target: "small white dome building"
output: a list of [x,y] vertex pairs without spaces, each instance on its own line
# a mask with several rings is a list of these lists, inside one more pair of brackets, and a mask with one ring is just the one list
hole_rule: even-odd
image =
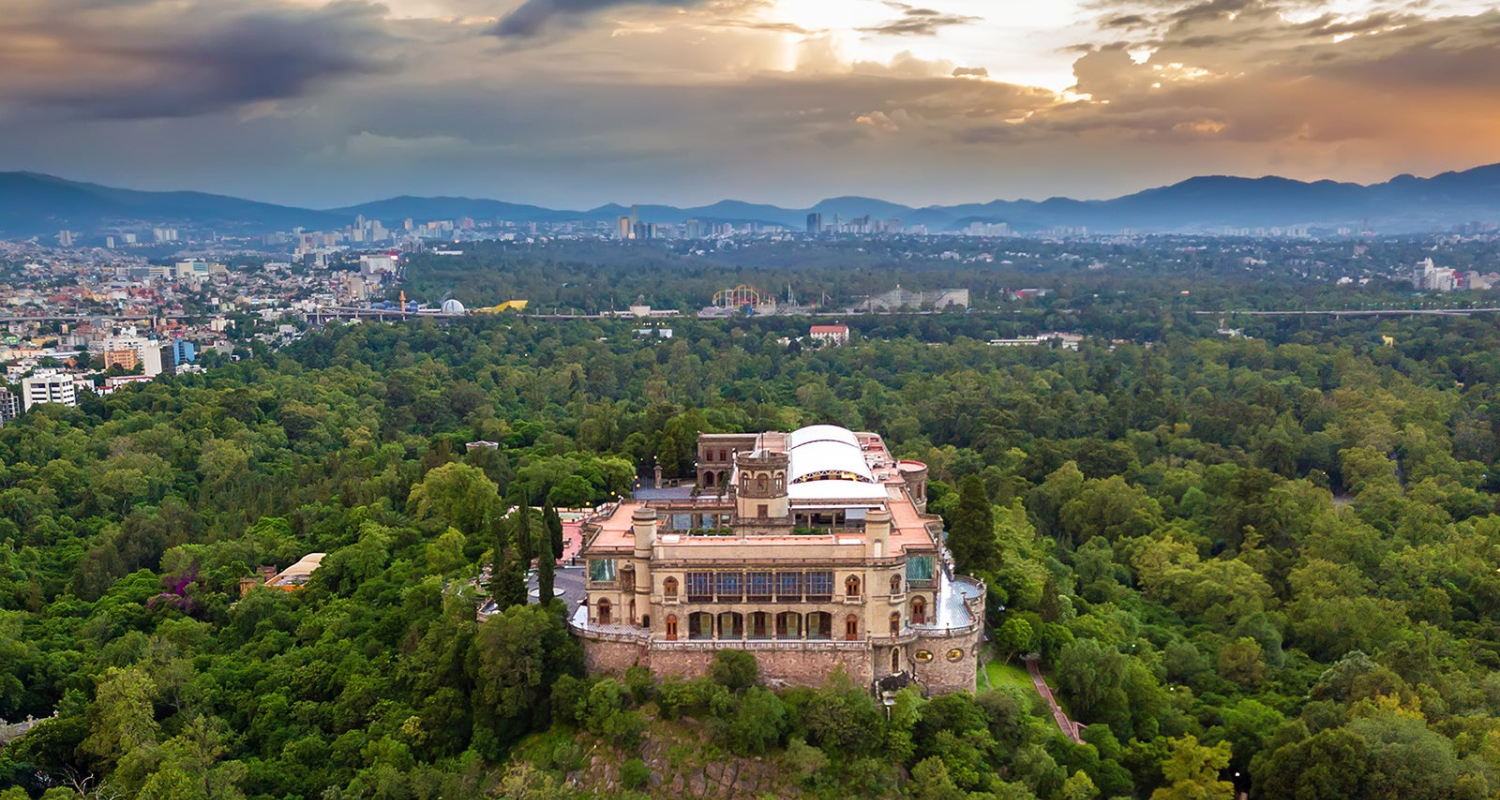
[[450,299],[443,302],[441,306],[442,313],[446,315],[461,315],[466,313],[465,305],[455,299]]

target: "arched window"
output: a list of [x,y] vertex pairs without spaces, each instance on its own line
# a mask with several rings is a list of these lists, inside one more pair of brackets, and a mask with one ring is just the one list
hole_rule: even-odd
[[674,600],[678,597],[679,585],[677,579],[674,577],[667,577],[663,583],[663,594],[666,599]]
[[720,449],[718,452],[718,460],[721,462],[727,461],[727,451],[724,449]]
[[673,615],[669,615],[666,619],[665,625],[666,635],[666,639],[670,641],[676,641],[678,637],[678,623],[677,618]]
[[712,488],[715,484],[716,473],[712,471],[704,471],[704,482],[705,488]]
[[851,575],[847,577],[845,582],[846,596],[852,598],[860,596],[860,579],[856,576]]
[[890,581],[890,591],[891,595],[900,595],[902,592],[902,579],[900,575],[892,575]]
[[611,624],[611,602],[607,599],[600,599],[597,604],[597,622],[601,625],[607,625]]
[[913,598],[911,604],[911,617],[913,624],[920,625],[926,624],[927,620],[925,599],[920,595]]
[[856,616],[851,614],[846,617],[845,624],[845,641],[855,641],[858,637],[858,620]]
[[892,648],[891,671],[894,673],[900,671],[900,650]]
[[901,617],[899,612],[895,612],[890,615],[890,634],[894,636],[900,635]]
[[621,587],[621,591],[625,593],[631,593],[635,591],[635,578],[633,569],[626,568],[619,573]]
[[744,638],[743,615],[736,612],[721,612],[718,617],[719,630],[718,639],[739,639]]
[[800,639],[802,635],[802,619],[800,614],[796,612],[781,612],[776,615],[775,626],[775,634],[778,639]]
[[706,612],[696,612],[689,615],[688,621],[689,625],[688,636],[689,640],[709,640],[713,638],[714,620],[713,616]]
[[636,602],[634,598],[631,598],[629,602],[629,623],[634,624],[637,618],[636,615]]
[[749,617],[749,625],[748,638],[753,639],[769,639],[772,628],[770,616],[767,612],[752,612]]
[[806,638],[810,640],[832,640],[832,614],[825,612],[811,612],[805,616],[807,633]]

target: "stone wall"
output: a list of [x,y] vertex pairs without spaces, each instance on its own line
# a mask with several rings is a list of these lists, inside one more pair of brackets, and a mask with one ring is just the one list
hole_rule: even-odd
[[585,638],[581,642],[583,646],[585,668],[588,675],[603,674],[622,676],[629,667],[638,665],[649,666],[649,658],[645,645],[641,643],[609,641]]
[[[802,685],[820,686],[841,666],[857,686],[866,686],[874,679],[870,647],[836,647],[806,644],[797,647],[749,650],[756,656],[763,678],[768,681]],[[715,651],[706,649],[687,649],[669,646],[653,647],[650,652],[649,665],[659,675],[674,674],[688,679],[707,675],[715,658]]]

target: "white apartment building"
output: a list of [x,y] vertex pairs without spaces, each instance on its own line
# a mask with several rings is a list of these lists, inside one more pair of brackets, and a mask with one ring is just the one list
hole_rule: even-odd
[[39,374],[22,380],[22,389],[24,406],[27,411],[41,403],[58,403],[69,406],[77,406],[77,392],[74,375],[53,373],[51,374]]

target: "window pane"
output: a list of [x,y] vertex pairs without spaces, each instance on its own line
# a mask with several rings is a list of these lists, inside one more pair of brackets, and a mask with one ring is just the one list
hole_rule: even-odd
[[907,566],[907,580],[912,581],[932,581],[934,574],[934,560],[932,556],[916,556],[908,559]]
[[833,571],[809,571],[807,575],[807,594],[815,596],[831,595],[833,591]]
[[616,581],[615,562],[613,559],[594,559],[589,561],[589,576],[591,581]]
[[737,572],[719,572],[717,576],[718,594],[722,597],[740,597],[743,593],[743,573]]
[[784,597],[795,597],[802,595],[802,574],[797,572],[781,572],[776,574],[776,595]]
[[772,594],[773,577],[771,572],[749,572],[747,576],[747,591],[750,596],[768,596]]
[[686,576],[686,593],[690,596],[710,596],[713,592],[712,573],[704,572],[688,572]]

